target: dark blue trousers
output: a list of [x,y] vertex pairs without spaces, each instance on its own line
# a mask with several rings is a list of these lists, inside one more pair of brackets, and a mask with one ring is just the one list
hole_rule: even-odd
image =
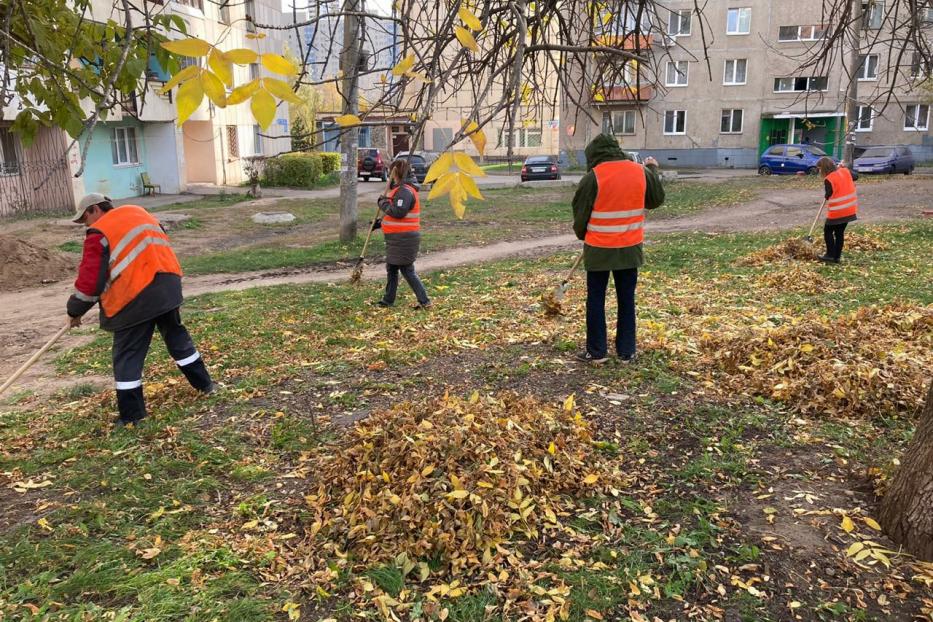
[[386,304],[394,304],[396,298],[399,280],[399,271],[413,291],[419,303],[423,305],[428,304],[429,300],[425,289],[416,272],[413,264],[402,266],[386,263],[387,275],[387,282],[383,300]]
[[[634,355],[636,347],[636,323],[635,294],[638,272],[637,268],[615,270],[611,272],[614,281],[618,308],[615,347],[618,355],[624,357]],[[605,303],[610,271],[587,271],[587,292],[586,315],[587,340],[586,349],[593,357],[600,358],[607,356],[607,335]]]

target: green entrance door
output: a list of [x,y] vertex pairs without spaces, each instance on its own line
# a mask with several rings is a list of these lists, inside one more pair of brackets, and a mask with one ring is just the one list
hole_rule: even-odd
[[790,122],[788,119],[761,118],[761,125],[759,147],[759,154],[763,152],[768,147],[775,144],[783,144],[788,143],[789,138]]

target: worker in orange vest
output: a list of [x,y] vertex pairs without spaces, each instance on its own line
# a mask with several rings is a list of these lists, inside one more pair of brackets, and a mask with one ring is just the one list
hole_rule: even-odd
[[636,326],[635,293],[638,269],[644,262],[642,248],[645,210],[657,208],[663,203],[665,196],[654,158],[647,158],[644,165],[638,164],[625,154],[611,135],[601,134],[592,140],[585,150],[588,171],[580,181],[573,199],[574,230],[578,238],[584,241],[584,266],[587,272],[586,349],[576,357],[583,362],[602,363],[608,359],[605,300],[610,273],[614,279],[618,308],[615,349],[620,361],[627,363],[634,361],[636,350]]
[[393,162],[390,168],[389,181],[383,194],[377,199],[379,208],[385,216],[373,222],[373,229],[381,228],[385,236],[387,283],[383,297],[373,304],[380,307],[394,307],[397,293],[399,272],[403,276],[415,295],[417,300],[416,307],[420,309],[429,309],[432,305],[424,286],[417,274],[414,264],[420,248],[421,210],[418,184],[411,171],[409,162],[403,158]]
[[827,214],[824,226],[824,239],[826,246],[826,253],[817,258],[822,261],[829,263],[840,263],[844,240],[844,233],[848,223],[857,220],[858,202],[856,189],[852,174],[846,167],[836,165],[830,157],[823,157],[817,163],[817,168],[821,177],[824,181],[824,195],[826,200]]
[[100,327],[114,334],[112,355],[119,415],[117,425],[134,424],[146,416],[142,384],[142,370],[154,331],[157,327],[170,354],[191,385],[203,393],[211,393],[215,387],[203,361],[180,317],[179,308],[183,301],[181,283],[182,270],[165,233],[158,220],[141,207],[129,205],[114,208],[110,199],[102,194],[93,193],[84,197],[77,208],[74,221],[88,227],[74,292],[67,302],[67,314],[71,327],[81,326],[81,318],[96,304],[100,305]]

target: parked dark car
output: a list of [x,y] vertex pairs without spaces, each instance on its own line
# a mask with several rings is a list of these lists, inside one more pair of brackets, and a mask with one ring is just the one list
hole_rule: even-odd
[[[803,144],[779,144],[768,147],[760,156],[758,172],[762,175],[781,174],[796,174],[800,172],[813,175],[818,173],[816,165],[820,158],[829,156],[825,151],[815,145]],[[838,159],[832,158],[835,163],[839,163]]]
[[556,157],[552,156],[530,156],[524,162],[520,173],[521,177],[521,181],[540,180],[557,180],[561,179],[560,168]]
[[853,163],[855,171],[860,173],[883,174],[901,173],[908,175],[912,173],[915,167],[915,161],[912,153],[908,147],[902,146],[876,146],[867,148]]
[[409,154],[409,152],[398,152],[394,160],[407,160],[416,179],[419,183],[423,183],[427,175],[428,165],[426,159],[422,154],[418,153]]
[[358,151],[358,161],[357,166],[358,176],[362,177],[364,181],[369,181],[373,176],[385,182],[388,178],[388,169],[382,157],[381,151],[376,148],[360,148]]

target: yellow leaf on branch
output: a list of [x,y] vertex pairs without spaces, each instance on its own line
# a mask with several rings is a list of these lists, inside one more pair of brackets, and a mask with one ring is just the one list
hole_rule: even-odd
[[211,71],[206,70],[201,72],[200,79],[202,88],[204,92],[215,105],[222,108],[226,107],[226,91],[223,82]]
[[471,157],[464,153],[458,152],[453,154],[454,162],[459,170],[471,176],[485,176],[485,172],[477,165],[475,163]]
[[401,60],[393,67],[391,71],[393,75],[398,77],[403,75],[410,71],[415,62],[415,55],[411,52]]
[[233,86],[234,80],[232,63],[219,49],[213,48],[208,56],[208,65],[220,81],[227,86]]
[[465,6],[461,5],[458,14],[459,17],[468,28],[474,31],[481,31],[483,27],[481,22],[477,16]]
[[190,79],[196,78],[201,69],[198,65],[190,65],[172,76],[170,80],[166,83],[164,85],[160,91],[161,94],[166,94],[174,87]]
[[454,184],[451,189],[449,198],[451,206],[458,219],[462,219],[464,217],[466,208],[464,203],[465,193],[461,186]]
[[485,148],[487,143],[486,135],[482,129],[478,129],[478,125],[476,121],[469,121],[464,129],[464,132],[472,142],[480,155],[484,155]]
[[229,106],[238,104],[250,99],[260,86],[260,81],[257,79],[235,88],[227,98],[227,105]]
[[259,56],[258,53],[251,49],[245,48],[236,48],[228,51],[224,53],[225,58],[232,63],[239,65],[248,65],[257,61]]
[[262,129],[267,129],[275,118],[276,104],[275,100],[269,92],[264,89],[258,89],[252,96],[250,107],[253,115]]
[[261,81],[263,87],[276,97],[291,103],[300,104],[304,101],[292,89],[286,82],[273,78],[263,78]]
[[333,120],[341,127],[352,127],[358,125],[362,123],[361,119],[357,115],[351,114],[346,114],[337,117]]
[[473,52],[479,52],[479,47],[473,35],[465,28],[461,26],[455,26],[455,35],[457,39],[463,47]]
[[199,57],[207,55],[210,51],[212,47],[208,42],[198,38],[187,38],[183,39],[162,42],[161,47],[175,54],[192,57]]
[[427,173],[424,183],[431,183],[445,173],[447,173],[453,164],[453,155],[449,152],[445,152],[432,164]]
[[466,194],[482,201],[484,198],[478,188],[476,183],[471,176],[461,172],[456,173],[459,178],[458,180],[460,185],[466,192]]
[[428,196],[428,201],[445,195],[449,193],[454,183],[456,183],[458,177],[458,173],[452,172],[448,172],[444,174],[433,184]]
[[204,95],[204,91],[199,79],[190,79],[180,85],[177,95],[178,125],[182,125],[200,105]]
[[278,54],[272,53],[266,53],[261,56],[263,66],[271,72],[288,76],[294,75],[298,73],[298,67],[291,61]]

